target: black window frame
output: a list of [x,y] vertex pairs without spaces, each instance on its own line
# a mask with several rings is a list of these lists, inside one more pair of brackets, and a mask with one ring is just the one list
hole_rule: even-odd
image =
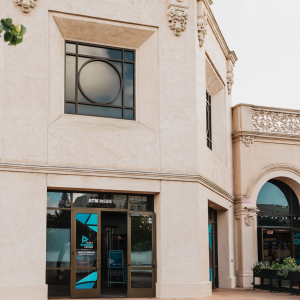
[[209,92],[207,90],[206,93],[206,128],[207,142],[207,146],[211,151],[212,149],[212,115],[211,100],[211,96]]
[[[136,50],[127,48],[113,47],[104,45],[88,43],[79,42],[77,41],[65,40],[65,45],[64,80],[64,113],[66,114],[88,116],[117,119],[136,121]],[[109,102],[108,104],[96,103],[78,102],[79,75],[78,64],[78,57],[83,57],[97,60],[121,62],[122,64],[121,85],[122,101],[122,105],[111,105]],[[122,118],[105,116],[100,116],[85,114],[78,113],[78,104],[94,106],[99,107],[105,107],[118,108],[122,109]],[[75,81],[75,101],[67,100],[66,93],[67,88],[66,87],[67,83],[66,76],[66,56],[71,56],[76,57],[75,68],[75,72],[76,76]],[[97,56],[93,56],[82,54],[78,54],[78,45],[100,48],[104,48],[122,51],[122,59],[120,60],[118,59],[108,58]],[[125,106],[124,87],[124,70],[125,64],[133,64],[133,107]],[[66,103],[75,104],[75,113],[71,113],[66,111]],[[125,60],[125,51],[133,52],[133,61]],[[75,45],[76,49],[76,53],[67,52],[67,44],[71,44]],[[125,118],[125,109],[133,110],[133,119],[129,118]]]

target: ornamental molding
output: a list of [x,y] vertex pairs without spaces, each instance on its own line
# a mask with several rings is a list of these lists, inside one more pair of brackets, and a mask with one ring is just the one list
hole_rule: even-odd
[[256,207],[245,207],[243,208],[234,210],[236,219],[239,218],[243,218],[245,219],[245,223],[247,226],[251,226],[252,225],[254,220],[257,215],[257,214],[260,210]]
[[184,32],[186,29],[187,22],[188,16],[188,9],[180,7],[174,6],[170,6],[170,7],[167,12],[170,30],[171,29],[172,31],[173,29],[176,36],[180,36],[182,32]]
[[[255,175],[248,186],[246,193],[242,195],[238,195],[236,194],[234,198],[235,199],[235,203],[242,203],[247,204],[243,202],[249,202],[253,195],[252,195],[255,188],[259,181],[263,178],[263,182],[265,182],[274,177],[278,176],[278,172],[281,172],[284,176],[288,178],[293,179],[295,175],[300,178],[300,170],[299,168],[289,164],[285,163],[275,163],[277,164],[272,164],[264,168]],[[283,173],[286,172],[285,174]]]
[[207,28],[208,24],[207,17],[207,11],[204,7],[203,12],[203,14],[197,18],[197,25],[198,35],[199,43],[200,47],[203,47],[205,41],[205,37],[207,34]]
[[36,1],[38,0],[15,0],[15,2],[17,5],[22,7],[22,11],[25,13],[29,13],[31,9],[31,8],[35,8],[37,6],[37,2]]
[[264,132],[277,133],[289,134],[296,135],[300,135],[300,114],[290,113],[286,113],[263,110],[252,109],[252,127],[254,131]]
[[254,136],[248,135],[243,135],[243,143],[248,147],[250,147],[253,143],[254,145]]
[[212,181],[199,174],[179,173],[147,171],[114,169],[104,168],[92,168],[72,166],[41,165],[3,162],[4,163],[0,163],[0,171],[11,172],[36,173],[45,174],[67,175],[84,176],[104,177],[121,178],[141,179],[173,181],[196,182],[209,189],[232,203],[234,202],[234,196]]

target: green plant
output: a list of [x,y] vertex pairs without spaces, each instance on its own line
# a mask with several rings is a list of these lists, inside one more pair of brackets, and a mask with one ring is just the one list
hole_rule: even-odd
[[17,23],[17,25],[13,24],[13,22],[11,18],[5,18],[7,19],[2,18],[0,22],[0,37],[2,37],[1,34],[4,30],[5,31],[4,36],[4,41],[10,43],[7,45],[11,46],[13,45],[15,46],[23,41],[23,37],[26,32],[26,27],[22,25],[19,26]]
[[261,270],[266,269],[270,269],[270,267],[266,265],[262,262],[255,262],[252,267],[251,270],[255,272],[255,273],[259,273]]
[[278,270],[280,268],[281,264],[277,263],[276,263],[272,266],[272,270]]
[[283,259],[283,265],[280,265],[280,267],[278,269],[277,275],[285,277],[285,278],[288,277],[290,270],[291,272],[296,271],[300,270],[299,269],[299,268],[295,262],[295,259],[290,257]]

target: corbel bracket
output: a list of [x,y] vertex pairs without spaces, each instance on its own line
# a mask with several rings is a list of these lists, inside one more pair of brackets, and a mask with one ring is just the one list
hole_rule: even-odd
[[254,218],[257,214],[259,211],[260,210],[256,207],[245,207],[245,208],[248,212],[245,219],[245,222],[247,226],[251,226],[253,222]]

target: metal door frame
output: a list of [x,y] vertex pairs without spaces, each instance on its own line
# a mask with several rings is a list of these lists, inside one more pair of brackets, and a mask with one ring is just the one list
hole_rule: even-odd
[[[156,297],[156,279],[157,275],[156,268],[157,270],[156,261],[156,223],[155,212],[128,211],[127,224],[127,265],[128,263],[127,272],[127,297],[131,298],[152,297]],[[132,214],[136,216],[143,215],[151,215],[152,217],[152,265],[146,265],[150,267],[143,266],[145,267],[140,267],[131,265],[131,220]],[[131,288],[131,270],[152,270],[152,288],[144,289],[137,289]]]
[[[71,226],[72,230],[71,235],[71,286],[70,288],[71,298],[100,298],[101,290],[101,211],[93,209],[80,208],[72,211],[71,218]],[[97,236],[97,267],[92,267],[80,268],[76,267],[76,213],[97,214],[98,225]],[[97,289],[87,290],[89,289],[77,290],[76,287],[76,270],[95,270],[98,272],[97,279]]]

